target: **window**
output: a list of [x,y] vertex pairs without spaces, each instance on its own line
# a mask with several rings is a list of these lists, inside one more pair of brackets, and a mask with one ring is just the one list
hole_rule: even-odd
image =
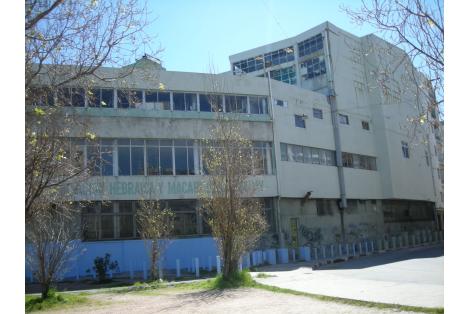
[[222,95],[210,94],[201,94],[199,95],[200,99],[200,111],[203,112],[207,112],[216,111],[213,109],[218,108],[219,113],[223,111],[223,97]]
[[342,152],[342,155],[343,167],[368,170],[377,170],[376,162],[376,158],[374,157],[344,152]]
[[281,153],[281,161],[288,161],[287,146],[288,145],[284,143],[280,143]]
[[365,130],[370,130],[369,123],[368,121],[363,121],[361,122],[362,124],[362,128]]
[[247,96],[240,96],[226,95],[225,98],[225,111],[227,112],[240,113],[247,113],[247,109],[248,105],[247,101]]
[[313,117],[319,119],[323,119],[323,111],[321,109],[313,108]]
[[249,99],[250,106],[250,110],[251,114],[268,114],[267,99],[268,98],[264,97],[250,96]]
[[296,73],[295,68],[296,67],[292,66],[290,67],[284,68],[277,70],[270,71],[270,77],[275,80],[276,80],[293,85],[297,84],[296,83]]
[[233,63],[233,69],[232,69],[234,74],[239,74],[239,72],[246,73],[253,72],[258,70],[262,70],[264,67],[263,62],[263,58],[262,56],[258,56],[256,57],[250,58],[248,59]]
[[292,46],[264,54],[264,58],[267,65],[272,66],[281,64],[286,62],[293,61],[295,57],[294,55],[294,51],[293,46]]
[[170,110],[171,108],[171,96],[170,92],[145,91],[145,103],[148,105],[146,106],[150,105],[152,109],[154,108],[158,110]]
[[350,125],[349,124],[349,119],[347,115],[339,114],[338,116],[338,120],[340,124]]
[[302,162],[303,163],[317,164],[333,166],[335,165],[335,152],[329,150],[317,148],[281,143],[281,160],[286,161]]
[[99,141],[87,143],[87,164],[90,170],[91,175],[96,176],[113,176],[113,140],[108,140],[102,139]]
[[299,54],[299,58],[317,51],[323,49],[323,39],[321,34],[319,34],[315,36],[303,41],[298,43]]
[[409,147],[407,142],[402,141],[401,143],[402,145],[402,153],[403,157],[409,159],[410,157],[409,151]]
[[178,93],[174,92],[173,95],[173,110],[178,111],[197,111],[197,94],[193,93]]
[[85,93],[83,88],[60,88],[57,94],[58,103],[64,106],[84,107],[85,105]]
[[96,107],[109,108],[113,108],[114,104],[114,90],[112,89],[92,89],[87,92],[87,95],[88,107]]
[[174,235],[193,235],[197,234],[196,204],[196,200],[170,200],[168,201],[164,201],[164,207],[172,210],[175,214],[174,221]]
[[144,175],[144,140],[126,139],[118,139],[118,172],[120,176],[131,175]]
[[175,175],[195,175],[194,168],[194,160],[193,141],[189,140],[188,141],[184,140],[174,140],[175,160]]
[[172,140],[160,140],[160,160],[161,174],[164,175],[173,175],[173,145]]
[[275,102],[277,106],[286,107],[288,106],[288,102],[283,100],[280,100],[276,99]]
[[139,106],[143,103],[143,92],[140,90],[119,90],[117,91],[118,97],[118,108],[135,108]]
[[326,65],[324,59],[324,57],[317,57],[319,58],[314,58],[301,63],[300,66],[302,77],[304,80],[308,79],[312,79],[316,77],[318,77],[326,73]]
[[301,128],[306,128],[305,120],[305,116],[301,115],[295,115],[295,126]]

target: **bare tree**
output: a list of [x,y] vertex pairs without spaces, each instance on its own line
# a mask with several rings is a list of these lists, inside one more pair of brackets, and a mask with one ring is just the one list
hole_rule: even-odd
[[[199,196],[213,235],[218,243],[220,253],[223,259],[223,276],[227,278],[238,270],[238,263],[241,256],[253,247],[267,228],[267,224],[262,211],[261,203],[254,197],[257,188],[250,179],[257,158],[252,153],[252,142],[241,135],[241,125],[240,121],[218,115],[216,123],[211,130],[211,138],[205,141],[203,151],[203,164],[207,174],[199,191]],[[212,107],[219,108],[218,103],[211,103]]]
[[174,227],[174,214],[172,210],[168,208],[161,208],[160,202],[157,200],[141,200],[136,214],[139,231],[141,238],[144,239],[146,248],[150,258],[151,264],[151,279],[154,280],[157,278],[157,265],[160,258],[170,242],[169,238],[173,231]]
[[[68,202],[55,203],[53,207],[49,201],[42,204],[43,208],[35,211],[30,218],[26,232],[26,255],[27,261],[36,278],[41,285],[41,296],[43,299],[47,298],[50,287],[53,282],[59,279],[67,270],[67,265],[78,253],[80,233],[79,219],[77,222],[75,208]],[[54,210],[55,206],[60,207],[60,210]],[[34,206],[40,206],[37,201]]]
[[[146,48],[150,41],[144,30],[149,24],[146,3],[136,0],[105,0],[101,1],[59,0],[51,1],[25,0],[25,102],[26,106],[25,159],[25,214],[27,222],[34,209],[42,209],[46,197],[51,195],[48,190],[57,190],[66,183],[80,176],[85,177],[89,171],[76,160],[84,156],[71,155],[69,138],[73,129],[75,135],[93,140],[95,135],[90,132],[84,119],[79,119],[59,109],[65,106],[72,106],[74,99],[84,102],[84,98],[93,99],[91,88],[99,82],[110,81],[125,77],[133,72],[134,66],[123,67],[121,71],[107,71],[103,66],[119,66],[130,63],[130,58],[134,58],[139,49]],[[36,201],[42,205],[33,206]]]
[[410,59],[413,66],[426,76],[428,82],[423,82],[422,76],[413,69],[408,70],[408,81],[413,84],[416,94],[423,98],[425,102],[419,116],[414,118],[420,125],[429,120],[433,123],[438,123],[437,116],[443,117],[442,106],[444,102],[444,27],[443,0],[371,0],[362,2],[360,9],[356,10],[346,7],[342,7],[350,16],[352,20],[360,25],[368,24],[378,30],[379,34],[395,46],[404,50]]

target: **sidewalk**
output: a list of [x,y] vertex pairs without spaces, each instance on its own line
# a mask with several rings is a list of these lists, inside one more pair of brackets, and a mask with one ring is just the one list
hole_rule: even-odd
[[426,307],[444,307],[443,270],[443,245],[400,250],[360,258],[345,262],[324,266],[314,272],[308,263],[288,264],[261,267],[259,271],[276,277],[262,278],[256,278],[257,272],[252,275],[258,282],[279,287],[310,293],[367,301]]

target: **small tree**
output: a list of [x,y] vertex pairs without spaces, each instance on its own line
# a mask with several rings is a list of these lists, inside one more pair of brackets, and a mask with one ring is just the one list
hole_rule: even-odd
[[169,243],[169,237],[172,233],[174,228],[174,214],[171,209],[165,208],[162,209],[158,200],[141,200],[139,203],[139,208],[137,212],[137,220],[139,228],[140,237],[145,240],[145,245],[151,261],[151,279],[155,280],[157,276],[157,263]]
[[[203,161],[205,170],[208,175],[204,178],[203,183],[198,193],[207,217],[207,221],[212,230],[213,235],[218,242],[220,254],[223,259],[223,277],[227,278],[238,270],[238,263],[242,255],[253,247],[267,228],[267,224],[263,214],[260,202],[254,198],[256,187],[249,178],[253,171],[253,167],[256,163],[252,150],[252,145],[251,141],[242,136],[240,130],[240,122],[236,120],[231,120],[218,115],[216,124],[211,130],[211,139],[206,141],[203,151]],[[217,109],[217,104],[210,104]]]
[[[57,204],[43,203],[41,209],[36,208],[30,218],[26,230],[26,234],[27,250],[26,255],[27,261],[36,278],[41,285],[41,295],[43,299],[47,298],[50,287],[53,282],[60,278],[63,273],[67,270],[67,264],[76,255],[79,244],[80,232],[80,228],[75,209],[67,202]],[[39,206],[37,201],[34,206]]]

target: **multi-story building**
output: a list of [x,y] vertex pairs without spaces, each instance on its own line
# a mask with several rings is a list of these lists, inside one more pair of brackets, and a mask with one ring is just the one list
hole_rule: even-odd
[[[109,253],[120,262],[121,272],[142,268],[146,257],[144,248],[139,238],[135,215],[140,199],[158,199],[175,212],[175,236],[165,254],[165,265],[173,268],[177,257],[184,267],[190,267],[194,257],[199,257],[202,265],[215,264],[216,247],[202,214],[198,211],[197,191],[204,174],[202,162],[203,149],[202,140],[208,138],[216,115],[208,98],[216,98],[223,114],[240,122],[245,136],[254,142],[253,152],[263,157],[260,164],[253,165],[253,179],[258,187],[256,197],[262,198],[270,228],[260,245],[267,247],[309,246],[374,237],[434,227],[439,191],[436,158],[431,158],[434,141],[416,142],[406,129],[407,118],[417,114],[416,104],[406,91],[398,93],[401,81],[394,79],[396,85],[379,86],[376,76],[380,74],[382,63],[395,65],[400,72],[404,66],[390,56],[383,56],[370,47],[389,47],[387,43],[372,35],[358,38],[328,23],[324,23],[298,36],[229,57],[235,74],[207,74],[167,71],[158,62],[146,56],[136,62],[134,72],[125,78],[105,81],[95,80],[89,92],[70,84],[62,93],[70,96],[70,106],[63,109],[81,119],[97,139],[90,141],[76,137],[71,140],[74,148],[84,156],[84,163],[102,160],[93,169],[93,177],[70,188],[74,201],[89,201],[81,211],[84,226],[83,245],[87,250],[73,267],[72,274],[85,275],[95,257]],[[97,77],[118,77],[122,68],[100,68]],[[424,125],[417,129],[418,135],[430,137]]]

